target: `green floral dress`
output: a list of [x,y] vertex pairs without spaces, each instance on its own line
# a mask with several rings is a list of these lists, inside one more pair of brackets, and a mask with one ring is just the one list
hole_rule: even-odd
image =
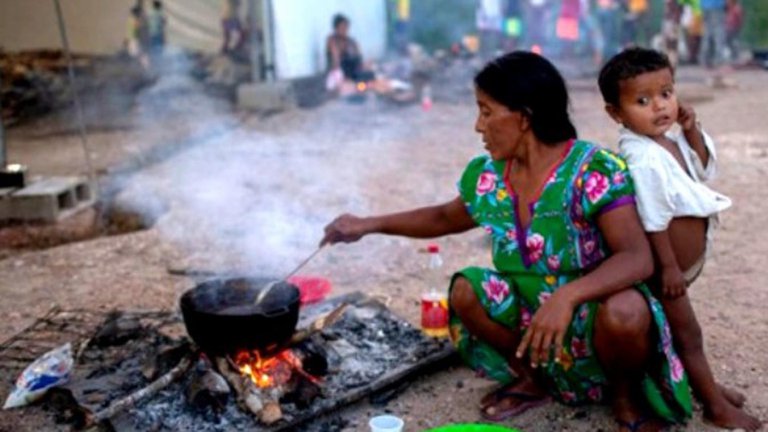
[[[620,206],[634,203],[634,188],[625,162],[609,151],[583,141],[572,141],[567,146],[560,161],[542,187],[538,199],[529,204],[530,222],[526,228],[519,221],[514,192],[506,179],[507,163],[482,156],[470,161],[458,185],[461,197],[470,215],[492,238],[494,270],[474,267],[461,270],[454,277],[462,276],[468,280],[490,317],[502,325],[523,330],[529,326],[533,314],[558,288],[582,276],[600,264],[610,254],[595,221],[599,215]],[[593,349],[593,329],[598,302],[588,302],[577,307],[565,339],[561,363],[549,363],[543,369],[550,392],[563,403],[572,404],[602,400],[608,382]],[[657,414],[670,421],[682,421],[691,415],[691,397],[682,363],[674,351],[669,327],[661,306],[645,285],[638,283],[635,288],[646,297],[658,332],[658,342],[653,364],[643,381],[644,393]],[[489,345],[472,336],[452,312],[451,317],[451,337],[464,360],[480,374],[505,383],[511,382],[515,377],[506,360]]]

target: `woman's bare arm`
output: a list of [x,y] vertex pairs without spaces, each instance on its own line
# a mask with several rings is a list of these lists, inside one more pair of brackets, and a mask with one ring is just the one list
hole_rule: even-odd
[[529,350],[532,368],[549,361],[550,349],[554,344],[555,360],[560,360],[565,335],[572,319],[574,309],[579,305],[588,301],[603,299],[630,286],[635,282],[643,280],[651,276],[653,269],[651,250],[634,206],[626,205],[614,209],[598,217],[597,224],[612,254],[598,266],[586,275],[557,289],[554,293],[534,314],[530,326],[522,338],[516,354],[519,359]]
[[612,254],[596,268],[585,276],[563,287],[564,294],[571,298],[574,306],[589,301],[605,298],[651,276],[653,272],[653,261],[650,246],[639,219],[635,206],[627,205],[612,210],[598,217],[597,222],[602,235]]
[[366,235],[376,233],[417,238],[430,238],[463,232],[477,226],[475,221],[470,217],[461,199],[457,197],[453,200],[443,204],[398,213],[362,218],[351,215],[342,215],[335,220],[325,228],[325,235],[320,245],[342,242],[354,242]]

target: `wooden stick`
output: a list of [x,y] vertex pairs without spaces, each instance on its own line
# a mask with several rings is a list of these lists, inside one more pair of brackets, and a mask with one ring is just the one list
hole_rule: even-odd
[[147,386],[113,403],[108,407],[95,413],[94,418],[95,422],[100,422],[109,419],[118,413],[136,405],[139,402],[155,394],[183,375],[192,365],[193,355],[188,355],[182,359],[178,365]]
[[291,345],[299,343],[305,340],[315,333],[319,332],[335,323],[342,316],[348,305],[347,303],[343,303],[328,314],[321,317],[316,320],[306,328],[296,331],[291,339]]

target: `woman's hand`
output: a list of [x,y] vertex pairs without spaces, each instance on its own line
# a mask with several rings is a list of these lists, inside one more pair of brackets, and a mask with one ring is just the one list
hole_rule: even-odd
[[540,364],[545,365],[550,361],[550,349],[554,348],[555,362],[559,362],[561,357],[564,338],[572,320],[573,312],[576,305],[563,286],[559,288],[549,299],[544,302],[532,317],[531,324],[525,333],[517,350],[516,354],[518,358],[522,358],[528,349],[530,353],[531,367],[535,368]]
[[338,217],[324,228],[325,234],[319,245],[333,244],[341,242],[348,243],[356,242],[365,235],[373,232],[373,225],[370,218],[362,218],[349,214],[345,214]]
[[687,286],[683,273],[677,265],[670,266],[666,266],[661,269],[663,296],[669,299],[675,299],[684,295],[685,295]]

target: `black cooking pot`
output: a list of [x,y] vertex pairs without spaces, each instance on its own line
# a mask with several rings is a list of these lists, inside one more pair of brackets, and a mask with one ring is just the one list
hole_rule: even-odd
[[243,349],[258,350],[263,356],[269,356],[278,352],[286,346],[293,334],[298,320],[300,301],[299,289],[294,285],[284,281],[276,283],[257,304],[256,300],[260,293],[273,279],[256,278],[210,279],[183,294],[180,300],[180,306],[188,334],[203,351],[211,355],[220,355],[233,354]]

